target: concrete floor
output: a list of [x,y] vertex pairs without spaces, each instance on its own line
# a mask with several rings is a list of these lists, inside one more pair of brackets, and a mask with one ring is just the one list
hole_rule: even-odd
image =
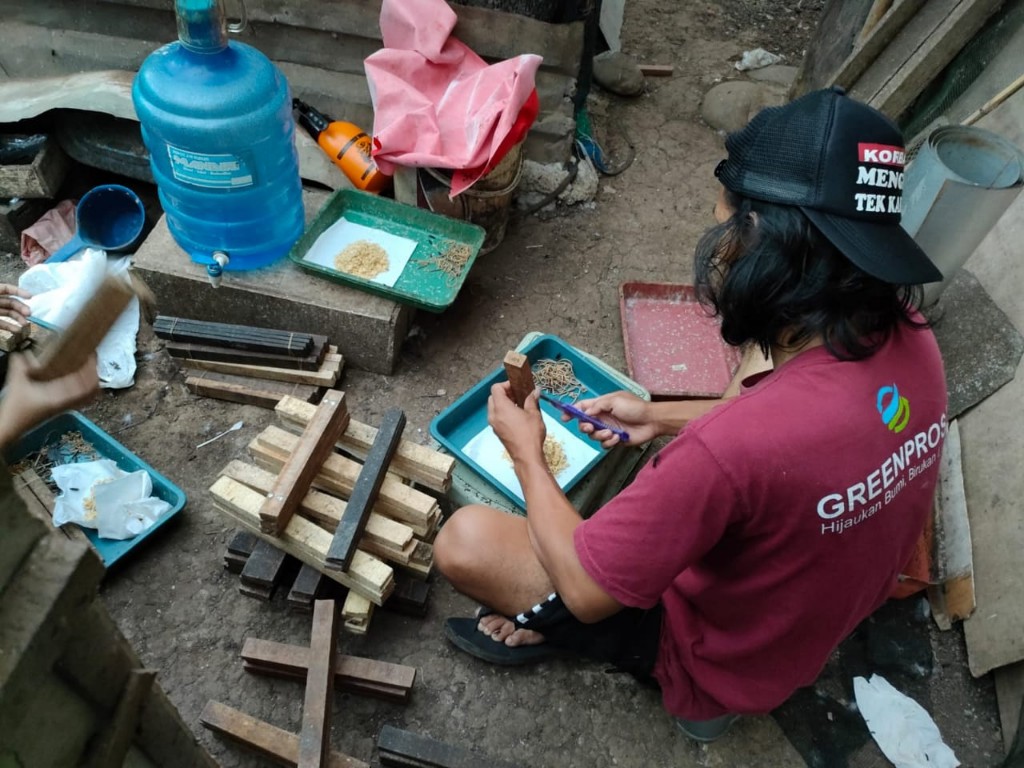
[[[716,186],[712,170],[723,154],[721,138],[698,120],[701,95],[715,82],[735,75],[730,58],[773,41],[756,22],[739,28],[721,8],[745,5],[754,20],[774,3],[681,3],[675,12],[652,0],[633,0],[627,7],[623,46],[640,61],[675,64],[675,76],[651,81],[649,93],[630,101],[600,95],[592,112],[608,149],[621,148],[626,134],[637,149],[636,162],[620,176],[603,179],[597,201],[552,218],[514,219],[503,246],[477,263],[454,307],[439,316],[418,314],[394,376],[347,370],[342,381],[354,417],[375,424],[388,406],[401,405],[408,417],[406,436],[427,444],[429,420],[480,379],[527,331],[551,332],[625,370],[618,302],[618,285],[627,281],[689,282],[695,241],[710,221]],[[224,766],[257,766],[265,763],[204,732],[197,719],[207,700],[216,699],[296,733],[301,723],[302,690],[292,682],[252,677],[243,671],[238,653],[246,636],[303,644],[308,642],[309,618],[289,612],[280,596],[268,605],[237,594],[237,578],[222,569],[222,555],[234,529],[212,507],[205,491],[228,460],[246,457],[246,443],[274,418],[267,410],[195,398],[158,341],[145,330],[140,338],[140,367],[133,390],[105,394],[85,413],[185,490],[190,500],[181,518],[107,578],[102,597],[146,664],[159,670],[161,683],[197,735]],[[524,765],[647,768],[651,766],[802,766],[803,760],[771,717],[743,719],[726,739],[701,747],[679,736],[652,693],[592,665],[552,663],[520,672],[491,667],[454,652],[441,635],[443,617],[467,614],[474,607],[435,576],[429,616],[420,620],[379,612],[366,638],[342,637],[342,651],[416,666],[420,672],[411,702],[401,706],[338,693],[333,720],[334,748],[371,763],[379,728],[388,723]],[[932,701],[945,736],[966,766],[996,766],[1001,755],[991,682],[974,683],[965,673],[960,629],[934,640],[937,661]],[[199,451],[194,446],[241,418],[246,426]],[[877,751],[865,749],[850,765],[885,765]],[[793,18],[792,35],[807,37]],[[828,720],[817,738],[829,740]]]

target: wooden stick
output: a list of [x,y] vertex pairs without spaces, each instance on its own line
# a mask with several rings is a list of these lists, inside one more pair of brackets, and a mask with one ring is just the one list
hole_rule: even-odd
[[855,48],[862,45],[877,25],[890,9],[894,0],[874,0],[869,12],[856,41]]
[[[402,438],[391,462],[390,471],[402,477],[442,493],[448,493],[456,460],[449,455]],[[377,429],[350,417],[349,425],[337,444],[338,448],[364,460],[377,435]],[[315,412],[315,407],[294,397],[286,397],[281,399],[275,410],[285,424],[303,429]]]
[[305,495],[324,462],[332,452],[334,444],[347,426],[348,416],[344,401],[344,393],[331,389],[318,406],[316,413],[281,470],[276,483],[260,511],[261,525],[265,532],[278,534],[283,531]]
[[[259,720],[219,702],[211,700],[207,704],[199,718],[203,726],[230,739],[279,764],[287,766],[297,766],[299,757],[299,736]],[[331,768],[369,768],[368,764],[336,751],[332,751],[327,765]]]
[[378,748],[380,761],[383,766],[415,766],[419,768],[516,768],[513,764],[442,742],[388,725],[384,725],[378,738]]
[[314,604],[313,624],[310,647],[310,662],[306,682],[302,724],[299,741],[298,768],[325,768],[328,761],[331,728],[330,721],[333,701],[334,669],[338,631],[338,610],[334,600],[317,600]]
[[1022,74],[1009,85],[998,93],[973,113],[963,120],[962,125],[971,125],[1007,100],[1011,96],[1024,86],[1024,74]]
[[130,302],[134,295],[129,285],[122,280],[109,275],[103,279],[94,293],[65,331],[43,351],[37,368],[33,373],[33,378],[40,381],[50,381],[79,370],[104,338]]
[[361,537],[372,507],[376,501],[388,467],[406,423],[405,413],[400,408],[392,408],[385,413],[377,436],[354,486],[345,515],[339,524],[327,556],[327,565],[347,571],[357,543]]
[[509,351],[504,358],[504,367],[511,386],[512,397],[517,406],[522,408],[526,399],[535,389],[534,381],[528,358],[523,354],[513,351]]
[[334,387],[344,365],[344,360],[335,347],[331,347],[317,371],[306,371],[275,367],[202,360],[192,360],[182,361],[185,370],[191,371],[197,370],[298,384],[304,384],[321,387]]
[[[335,684],[341,689],[359,693],[369,692],[377,697],[382,695],[391,700],[406,701],[414,684],[417,671],[415,667],[342,654],[338,653],[335,662]],[[244,642],[241,656],[247,663],[246,670],[256,674],[266,674],[275,672],[298,678],[305,679],[309,663],[309,648],[249,637]]]

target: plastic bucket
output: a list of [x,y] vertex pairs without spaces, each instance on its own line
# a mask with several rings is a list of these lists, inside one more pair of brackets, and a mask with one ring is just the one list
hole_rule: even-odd
[[999,135],[977,127],[945,126],[932,132],[907,170],[904,188],[902,224],[944,275],[942,281],[924,286],[926,303],[934,301],[978,246],[1019,193],[1024,183],[1024,154],[1014,145]]
[[[466,220],[482,227],[487,234],[479,254],[489,253],[500,245],[505,236],[512,199],[521,179],[523,163],[522,143],[513,146],[492,170],[454,200],[439,200],[437,196],[427,195],[428,207],[438,213]],[[445,188],[446,196],[450,191],[450,172],[444,173],[434,169],[424,169]]]

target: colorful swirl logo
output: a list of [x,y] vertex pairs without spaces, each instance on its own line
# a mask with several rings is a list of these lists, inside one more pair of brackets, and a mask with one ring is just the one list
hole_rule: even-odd
[[882,420],[887,426],[890,431],[899,434],[907,425],[910,418],[910,407],[907,398],[901,397],[895,384],[891,386],[884,386],[877,391],[876,406]]

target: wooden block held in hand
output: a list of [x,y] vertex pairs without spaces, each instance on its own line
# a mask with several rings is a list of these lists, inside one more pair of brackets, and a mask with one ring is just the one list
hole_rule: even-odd
[[504,358],[504,367],[511,386],[511,393],[514,401],[518,407],[522,408],[526,399],[535,387],[533,376],[528,358],[523,354],[513,351],[509,351]]

